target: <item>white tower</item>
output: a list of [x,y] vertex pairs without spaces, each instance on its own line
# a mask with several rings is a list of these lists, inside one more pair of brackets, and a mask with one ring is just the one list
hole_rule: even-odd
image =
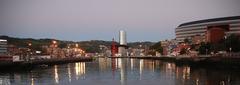
[[127,45],[126,34],[126,32],[122,30],[120,30],[119,35],[119,39],[120,45]]
[[120,30],[119,33],[119,42],[120,44],[118,48],[118,53],[121,55],[119,56],[126,57],[127,57],[127,43],[126,36],[126,32],[122,30]]

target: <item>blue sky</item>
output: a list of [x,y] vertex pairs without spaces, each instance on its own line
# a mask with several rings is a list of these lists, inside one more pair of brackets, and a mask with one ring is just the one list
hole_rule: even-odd
[[240,15],[240,0],[0,0],[0,35],[6,35],[14,37],[29,38],[54,38],[62,40],[80,41],[89,40],[110,40],[114,37],[118,41],[118,30],[125,30],[127,33],[127,40],[131,42],[140,41],[158,41],[167,39],[171,39],[175,38],[174,30],[179,24],[187,22],[211,18],[234,16]]

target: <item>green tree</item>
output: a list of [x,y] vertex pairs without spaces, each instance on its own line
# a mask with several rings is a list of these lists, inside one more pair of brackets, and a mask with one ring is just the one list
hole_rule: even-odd
[[187,53],[187,49],[183,48],[180,50],[180,55],[185,54]]
[[226,48],[227,52],[228,50],[229,52],[231,47],[231,51],[234,52],[240,52],[240,36],[239,35],[235,35],[233,34],[231,35],[225,39],[225,43],[224,43],[226,46],[225,50]]
[[162,54],[163,54],[163,48],[160,41],[154,44],[155,45],[150,46],[150,49],[154,50]]
[[211,50],[211,44],[209,43],[201,42],[200,45],[199,49],[197,50],[199,50],[199,54],[209,54]]

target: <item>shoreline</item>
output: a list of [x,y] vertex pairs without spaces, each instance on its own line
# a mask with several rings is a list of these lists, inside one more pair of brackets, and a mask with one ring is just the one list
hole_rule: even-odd
[[212,57],[158,57],[153,56],[149,57],[107,57],[110,58],[128,58],[139,59],[156,60],[160,60],[164,62],[170,62],[174,63],[179,66],[188,65],[188,66],[201,67],[206,67],[211,68],[215,67],[226,68],[240,68],[240,56],[239,58],[237,57],[222,57],[218,56]]
[[83,62],[89,62],[93,61],[93,58],[91,57],[82,57],[78,58],[70,58],[50,59],[35,60],[29,61],[21,61],[17,62],[7,61],[1,61],[0,63],[0,67],[5,69],[1,69],[1,70],[16,69],[22,69],[22,68],[24,69],[31,68],[36,66],[47,65],[47,66],[50,65],[67,64],[66,63]]

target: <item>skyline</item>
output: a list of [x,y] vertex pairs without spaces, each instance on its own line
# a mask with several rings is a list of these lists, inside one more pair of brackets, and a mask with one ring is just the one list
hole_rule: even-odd
[[28,38],[33,38],[37,39],[42,38],[52,38],[62,40],[76,41],[99,40],[104,40],[111,41],[112,37],[118,40],[118,35],[119,30],[125,30],[127,33],[127,41],[131,42],[142,41],[152,41],[154,42],[167,39],[171,39],[175,38],[175,29],[179,25],[186,22],[201,20],[206,19],[223,17],[234,16],[239,16],[240,13],[239,0],[210,0],[212,1],[204,0],[186,0],[182,1],[166,0],[150,0],[146,1],[142,0],[100,0],[67,0],[69,1],[61,0],[43,0],[39,1],[35,0],[15,0],[11,1],[7,0],[0,0],[0,29],[1,27],[0,35],[6,35],[11,37]]

